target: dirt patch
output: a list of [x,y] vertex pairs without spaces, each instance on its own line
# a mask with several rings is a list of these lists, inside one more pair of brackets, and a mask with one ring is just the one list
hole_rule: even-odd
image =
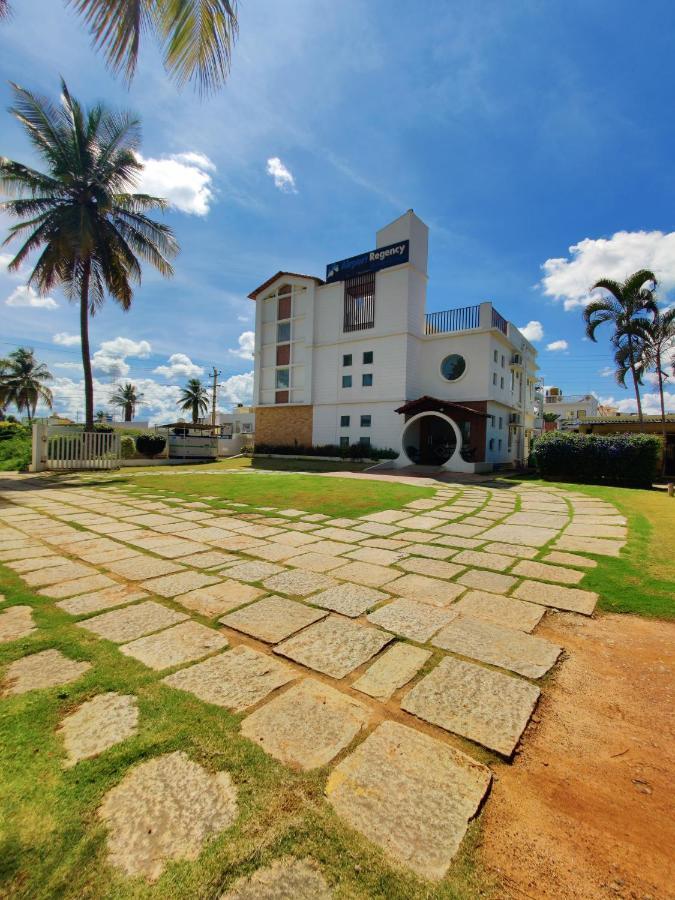
[[675,758],[674,725],[675,624],[617,615],[588,619],[561,613],[551,614],[537,633],[563,645],[569,654],[543,691],[542,700],[513,765],[498,765],[491,798],[483,813],[482,862],[503,883],[502,897],[571,898],[672,898],[675,872],[671,848],[675,845],[675,826],[671,804]]

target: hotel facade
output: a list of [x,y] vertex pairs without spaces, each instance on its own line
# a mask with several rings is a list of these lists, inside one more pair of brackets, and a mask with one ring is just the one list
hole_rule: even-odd
[[248,296],[256,302],[254,366],[255,443],[297,446],[364,443],[397,451],[398,458],[386,466],[430,465],[461,472],[485,471],[525,461],[535,426],[536,350],[490,302],[438,312],[426,313],[428,228],[411,210],[377,232],[375,250],[328,265],[325,278],[278,271]]

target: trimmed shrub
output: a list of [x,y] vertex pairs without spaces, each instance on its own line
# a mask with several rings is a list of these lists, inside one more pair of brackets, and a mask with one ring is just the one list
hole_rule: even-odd
[[145,432],[140,434],[136,438],[135,445],[138,453],[148,458],[153,457],[163,451],[166,445],[166,438],[162,435],[152,432]]
[[649,487],[656,476],[661,449],[660,436],[647,434],[625,434],[603,435],[570,433],[557,431],[545,433],[536,440],[532,454],[533,460],[539,474],[544,478],[576,482],[621,484],[634,486]]
[[293,445],[283,445],[255,443],[254,453],[266,454],[291,455],[321,457],[339,457],[345,459],[395,459],[399,454],[390,448],[378,448],[358,443],[351,444],[347,447],[342,447],[338,445],[315,445],[309,446],[297,444]]
[[127,459],[134,458],[136,451],[136,445],[134,439],[128,435],[123,435],[120,440],[120,449],[122,458]]
[[16,420],[12,421],[9,419],[0,422],[0,440],[5,440],[16,437],[25,437],[30,435],[30,430],[28,426],[24,426],[20,423],[16,422]]
[[93,426],[94,432],[109,434],[114,433],[115,429],[111,426],[104,423],[99,422],[95,422]]

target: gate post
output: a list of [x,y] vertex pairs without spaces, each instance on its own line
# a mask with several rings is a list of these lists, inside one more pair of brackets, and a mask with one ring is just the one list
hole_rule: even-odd
[[39,472],[47,469],[47,444],[48,426],[44,424],[34,424],[32,427],[32,460],[29,471],[34,472]]

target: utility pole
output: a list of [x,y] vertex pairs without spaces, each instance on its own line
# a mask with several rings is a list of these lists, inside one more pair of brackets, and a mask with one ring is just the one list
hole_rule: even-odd
[[222,373],[213,366],[213,370],[211,376],[213,380],[212,391],[211,425],[214,432],[216,427],[216,416],[217,384],[217,379]]

